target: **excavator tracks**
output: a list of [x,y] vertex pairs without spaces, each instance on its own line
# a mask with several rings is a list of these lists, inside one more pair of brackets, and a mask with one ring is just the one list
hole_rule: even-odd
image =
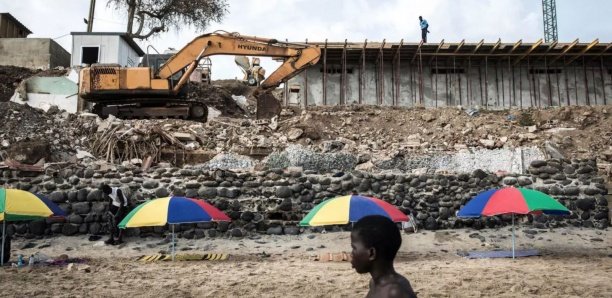
[[208,109],[203,100],[189,99],[171,99],[149,98],[135,98],[131,99],[124,99],[120,101],[106,101],[102,103],[96,103],[93,108],[92,112],[103,118],[107,118],[110,114],[121,119],[163,119],[167,118],[182,119],[203,122],[207,122]]

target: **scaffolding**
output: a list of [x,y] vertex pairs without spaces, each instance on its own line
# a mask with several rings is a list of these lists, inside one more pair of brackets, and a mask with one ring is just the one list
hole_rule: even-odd
[[556,5],[556,0],[542,0],[543,12],[544,34],[544,39],[546,43],[554,42],[558,40],[557,20]]

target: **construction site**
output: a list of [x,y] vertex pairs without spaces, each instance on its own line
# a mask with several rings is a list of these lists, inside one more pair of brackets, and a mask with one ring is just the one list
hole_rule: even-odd
[[[520,241],[528,241],[543,251],[553,251],[558,245],[580,263],[579,248],[567,248],[554,229],[584,238],[609,271],[610,242],[612,171],[612,45],[611,40],[558,40],[555,0],[543,1],[544,37],[537,40],[460,42],[412,40],[280,40],[220,31],[199,35],[182,47],[152,54],[124,32],[71,31],[72,49],[67,51],[50,38],[26,38],[32,32],[9,13],[0,13],[0,188],[43,194],[65,212],[67,217],[8,223],[6,233],[28,253],[53,237],[87,235],[92,242],[113,231],[107,217],[110,204],[101,187],[105,184],[123,191],[131,208],[161,197],[201,198],[227,214],[232,222],[201,222],[125,229],[129,244],[117,246],[132,254],[155,252],[166,253],[171,225],[181,250],[245,248],[245,260],[259,262],[269,257],[259,247],[281,258],[292,252],[313,253],[325,248],[348,249],[325,241],[338,240],[319,233],[350,231],[349,224],[326,228],[302,226],[299,221],[322,201],[345,194],[372,196],[389,203],[411,218],[412,227],[402,226],[420,244],[436,253],[399,252],[401,260],[419,257],[428,262],[455,249],[444,246],[456,240],[457,250],[485,247],[498,250],[506,244],[492,234],[515,226],[509,215],[464,219],[457,215],[470,199],[489,188],[522,187],[552,196],[572,213],[568,216],[530,214],[521,219]],[[213,55],[235,55],[236,68],[245,78],[217,78]],[[595,285],[564,289],[564,295],[584,297],[612,290],[593,279]],[[427,296],[446,297],[450,289],[416,287]],[[71,236],[65,239],[77,251],[89,249],[88,242]],[[90,264],[99,275],[119,269],[103,262]],[[524,285],[510,296],[538,295],[534,285]],[[278,69],[264,69],[258,58],[272,58]],[[249,287],[227,288],[218,293],[234,296]],[[275,237],[294,237],[299,245],[280,244]],[[97,247],[103,257],[114,257],[110,249]],[[481,289],[484,296],[505,294]],[[193,287],[181,294],[199,296]],[[47,251],[65,253],[56,244]],[[554,258],[554,267],[562,271],[562,262]],[[341,296],[351,296],[350,289],[342,287]],[[220,241],[205,245],[197,240]],[[297,282],[299,292],[308,286]],[[42,294],[29,288],[28,295]],[[74,275],[89,271],[75,269]]]

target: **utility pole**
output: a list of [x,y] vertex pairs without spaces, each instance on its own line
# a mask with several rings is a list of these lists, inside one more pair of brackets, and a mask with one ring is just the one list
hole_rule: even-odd
[[94,20],[94,16],[95,6],[96,0],[90,0],[90,3],[89,16],[87,20],[87,32],[92,32]]
[[544,39],[547,43],[559,40],[558,39],[557,21],[556,4],[556,0],[542,0],[543,12],[544,34]]

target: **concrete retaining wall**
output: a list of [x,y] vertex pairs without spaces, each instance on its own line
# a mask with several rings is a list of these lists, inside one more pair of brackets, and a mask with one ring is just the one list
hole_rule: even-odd
[[59,66],[66,67],[70,66],[70,54],[53,40],[46,38],[2,38],[0,41],[0,65],[8,65],[39,69],[45,69],[54,68]]
[[[377,77],[378,66],[372,61],[366,61],[363,76],[361,104],[392,106],[397,91],[397,106],[411,106],[422,105],[426,107],[465,106],[480,106],[484,108],[494,109],[575,105],[593,105],[612,104],[612,78],[609,67],[602,67],[598,59],[584,65],[563,67],[546,70],[544,65],[535,64],[527,65],[525,60],[519,64],[510,69],[505,61],[496,61],[492,60],[486,65],[479,65],[475,62],[468,67],[465,63],[443,65],[427,64],[423,66],[421,78],[417,64],[404,63],[400,65],[398,74],[399,88],[396,89],[393,76],[394,67],[391,61],[384,61],[382,78]],[[302,105],[307,97],[308,105],[341,105],[341,73],[337,71],[327,74],[325,84],[323,80],[323,67],[320,61],[289,81],[288,86],[298,86],[299,92],[288,94],[289,104]],[[346,83],[346,97],[343,104],[359,104],[359,64],[349,65],[347,66]],[[445,69],[451,73],[436,73],[435,69]],[[382,92],[382,103],[378,102],[377,92]],[[341,69],[337,66],[328,65],[328,69]],[[452,72],[459,68],[462,72]],[[607,60],[603,65],[609,65]]]

